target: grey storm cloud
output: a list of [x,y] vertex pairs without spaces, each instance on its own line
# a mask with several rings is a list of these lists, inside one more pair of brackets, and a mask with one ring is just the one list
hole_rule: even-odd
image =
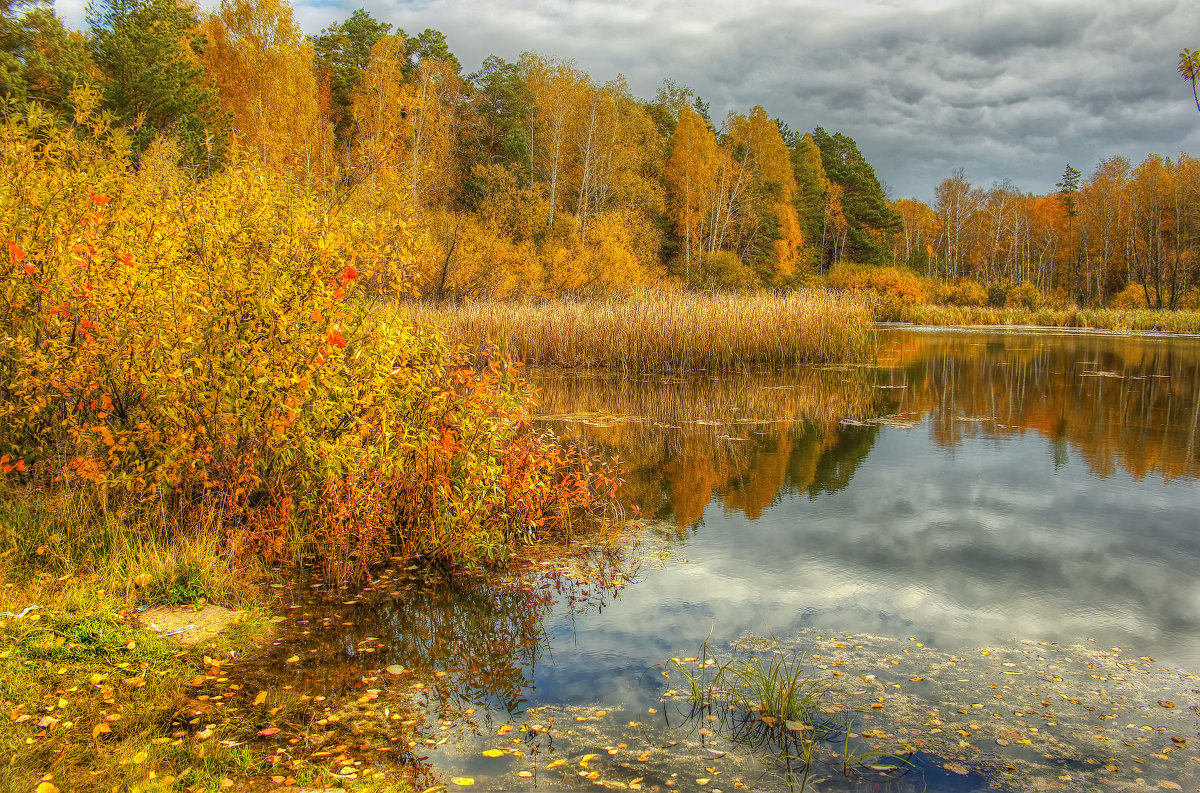
[[[934,186],[960,166],[973,183],[986,186],[1006,178],[1032,193],[1050,191],[1068,162],[1088,174],[1103,159],[1118,154],[1138,163],[1152,152],[1169,156],[1200,149],[1200,119],[1187,86],[1175,71],[1180,50],[1200,47],[1200,5],[1192,0],[1001,0],[992,3],[901,0],[806,2],[696,0],[367,0],[362,5],[379,19],[414,33],[428,27],[441,30],[468,72],[490,54],[513,60],[524,50],[571,60],[601,82],[623,74],[636,94],[651,98],[665,77],[693,88],[710,104],[715,121],[758,104],[799,131],[819,126],[850,135],[897,197],[932,198]],[[308,34],[350,15],[356,0],[296,0],[296,19]],[[72,24],[83,25],[83,0],[60,0],[58,10]]]

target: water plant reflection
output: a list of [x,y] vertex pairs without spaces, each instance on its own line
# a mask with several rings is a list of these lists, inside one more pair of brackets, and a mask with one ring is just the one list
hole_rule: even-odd
[[785,375],[746,371],[714,378],[647,378],[636,380],[541,370],[530,373],[541,390],[542,417],[599,447],[618,453],[627,468],[622,498],[649,516],[674,520],[680,531],[693,527],[714,495],[722,498],[726,508],[757,517],[782,493],[805,493],[811,496],[844,488],[871,447],[878,428],[848,426],[839,422],[847,417],[859,421],[890,415],[895,403],[888,390],[876,388],[876,373],[870,368],[804,368]]

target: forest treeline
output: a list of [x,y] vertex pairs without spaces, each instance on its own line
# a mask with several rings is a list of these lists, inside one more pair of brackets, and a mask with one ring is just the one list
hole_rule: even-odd
[[1174,158],[1152,154],[1136,165],[1117,155],[1101,161],[1088,176],[1068,164],[1054,193],[1025,193],[1009,182],[977,187],[959,170],[938,184],[933,202],[890,198],[851,136],[821,128],[800,134],[759,106],[715,120],[696,92],[666,79],[653,99],[637,98],[621,76],[600,84],[572,62],[525,52],[512,62],[493,55],[467,75],[438,30],[410,35],[359,10],[314,36],[303,36],[285,0],[224,0],[212,15],[179,0],[105,0],[90,5],[87,31],[67,30],[48,4],[0,1],[0,90],[14,102],[38,102],[66,115],[72,112],[71,88],[83,82],[99,90],[104,106],[127,131],[135,157],[164,132],[178,141],[183,161],[200,179],[226,166],[234,141],[269,170],[308,183],[332,202],[359,215],[400,214],[416,240],[416,290],[439,299],[501,298],[622,292],[654,285],[725,288],[863,285],[904,295],[910,274],[926,279],[915,295],[954,303],[1179,308],[1200,305],[1200,164],[1185,152]]

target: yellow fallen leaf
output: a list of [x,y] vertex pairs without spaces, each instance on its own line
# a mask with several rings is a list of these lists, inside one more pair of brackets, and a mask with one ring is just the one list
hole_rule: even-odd
[[547,765],[545,769],[549,770],[566,764],[566,759],[559,759],[555,760]]
[[60,789],[49,781],[43,781],[37,785],[35,793],[60,793]]
[[451,782],[456,785],[463,786],[472,786],[475,784],[475,780],[470,777],[452,777]]
[[533,773],[527,770],[523,770],[518,772],[518,776],[524,778],[531,778],[533,775]]
[[140,751],[134,755],[132,762],[136,765],[144,762],[147,758],[147,753],[144,751]]
[[592,760],[599,756],[598,755],[589,753],[584,755],[579,761],[579,765],[584,769],[588,769],[588,763]]
[[497,749],[489,749],[482,751],[482,755],[486,757],[493,758],[501,757],[505,754],[503,750]]
[[267,698],[267,691],[261,691],[255,698],[252,705],[257,706],[263,704]]
[[92,732],[93,738],[97,737],[101,734],[107,733],[111,733],[112,731],[108,724],[104,722],[96,724]]
[[286,663],[298,663],[300,659],[298,655],[294,655],[286,659]]

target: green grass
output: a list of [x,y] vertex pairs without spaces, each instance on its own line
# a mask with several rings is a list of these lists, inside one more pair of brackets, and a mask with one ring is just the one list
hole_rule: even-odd
[[415,321],[443,328],[450,339],[476,348],[494,342],[506,353],[528,364],[605,368],[624,372],[717,371],[763,366],[780,367],[804,363],[829,363],[868,360],[876,349],[871,315],[865,300],[816,291],[777,294],[769,292],[705,294],[647,292],[624,298],[536,303],[472,303],[459,306],[418,306],[413,309]]

